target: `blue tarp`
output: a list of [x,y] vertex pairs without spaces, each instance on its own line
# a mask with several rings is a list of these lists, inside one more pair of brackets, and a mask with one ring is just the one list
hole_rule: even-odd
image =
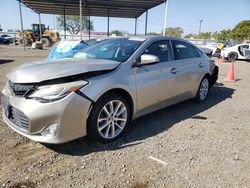
[[54,59],[69,58],[73,57],[75,53],[79,52],[80,51],[88,46],[88,44],[83,41],[61,41],[60,43],[52,48],[48,56],[48,59]]

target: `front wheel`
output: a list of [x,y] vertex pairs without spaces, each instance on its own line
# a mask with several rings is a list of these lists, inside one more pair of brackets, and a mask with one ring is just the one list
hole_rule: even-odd
[[50,40],[47,38],[42,38],[41,40],[44,47],[50,47],[52,45]]
[[209,88],[210,82],[208,77],[204,77],[201,82],[195,98],[195,101],[198,102],[202,102],[206,100],[209,90]]
[[87,129],[88,133],[87,133],[89,137],[96,141],[105,143],[114,141],[121,137],[130,121],[131,113],[128,103],[123,97],[115,94],[107,94],[99,99],[94,105],[88,119],[88,125]]

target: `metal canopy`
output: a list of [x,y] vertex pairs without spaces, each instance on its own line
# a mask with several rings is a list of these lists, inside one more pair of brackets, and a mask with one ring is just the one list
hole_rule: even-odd
[[[83,0],[82,9],[82,15],[85,16],[119,17],[124,18],[137,18],[141,15],[146,11],[160,4],[165,2],[167,0],[109,0]],[[33,10],[38,13],[49,14],[55,14],[64,15],[64,5],[65,7],[65,15],[79,15],[79,0],[19,0],[25,5]]]

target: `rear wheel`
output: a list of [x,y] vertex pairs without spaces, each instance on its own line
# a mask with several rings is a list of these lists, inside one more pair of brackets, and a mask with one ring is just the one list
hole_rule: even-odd
[[236,61],[234,60],[238,59],[238,54],[236,52],[232,52],[228,54],[228,59],[231,61]]
[[113,94],[109,94],[105,95],[98,100],[93,107],[88,119],[88,126],[87,128],[88,132],[88,136],[96,141],[105,143],[114,141],[121,137],[130,121],[131,117],[131,112],[128,103],[124,97],[118,95],[111,93]]
[[209,90],[209,88],[210,82],[208,77],[206,75],[202,80],[201,82],[195,98],[195,101],[198,102],[202,102],[206,100]]

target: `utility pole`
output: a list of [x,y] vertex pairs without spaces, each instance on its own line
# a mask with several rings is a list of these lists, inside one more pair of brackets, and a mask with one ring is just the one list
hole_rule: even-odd
[[166,36],[167,20],[167,16],[168,8],[168,4],[169,0],[166,0],[165,7],[165,11],[164,24],[163,32],[163,36]]
[[199,36],[201,32],[201,25],[203,21],[204,20],[199,20]]
[[148,11],[147,9],[146,14],[145,27],[145,37],[147,35],[147,31],[148,23]]
[[82,0],[79,1],[80,6],[79,4],[80,12],[80,39],[82,42],[82,33],[83,29],[82,16]]

